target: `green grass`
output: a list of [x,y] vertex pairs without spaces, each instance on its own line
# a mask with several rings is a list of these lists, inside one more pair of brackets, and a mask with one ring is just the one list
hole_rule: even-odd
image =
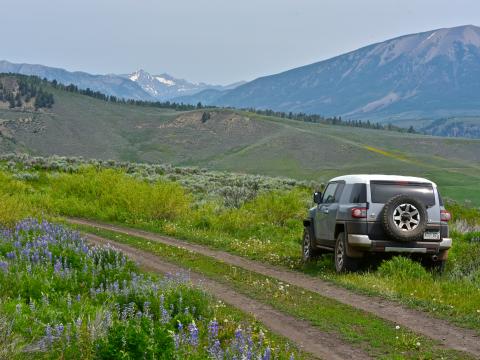
[[[0,172],[0,195],[5,201],[5,205],[0,206],[0,220],[12,223],[16,217],[23,217],[27,214],[40,214],[78,216],[122,224],[173,236],[251,258],[306,272],[360,291],[396,299],[412,307],[423,309],[463,326],[480,330],[480,317],[477,311],[480,300],[478,261],[480,257],[480,243],[474,240],[474,235],[454,233],[454,243],[446,273],[438,276],[425,272],[421,275],[396,276],[395,271],[383,272],[372,269],[360,273],[345,275],[335,275],[330,257],[326,256],[316,263],[305,267],[300,260],[300,239],[302,232],[302,220],[309,203],[310,193],[303,187],[295,187],[281,191],[264,190],[238,207],[226,207],[219,194],[185,189],[179,184],[183,176],[179,171],[177,182],[158,179],[153,184],[128,176],[121,170],[100,170],[88,167],[73,172],[37,171],[36,176],[20,173],[15,175],[7,170]],[[451,204],[455,217],[473,225],[478,222],[479,214],[477,210]],[[418,269],[417,264],[410,262],[398,264],[391,260],[394,267]]]
[[144,239],[86,226],[77,226],[81,230],[96,234],[152,253],[169,261],[205,275],[216,280],[232,286],[237,290],[253,298],[269,304],[278,309],[292,315],[309,321],[321,330],[334,334],[346,341],[362,348],[376,358],[388,358],[435,359],[441,357],[452,359],[456,358],[460,359],[469,358],[465,354],[447,350],[440,349],[434,341],[425,338],[405,329],[396,329],[395,325],[371,315],[342,304],[317,294],[241,268],[235,267],[183,249],[148,241]]

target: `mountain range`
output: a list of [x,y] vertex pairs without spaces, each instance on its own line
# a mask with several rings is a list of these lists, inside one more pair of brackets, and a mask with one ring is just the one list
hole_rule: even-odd
[[165,73],[160,75],[152,75],[141,69],[130,74],[118,74],[95,75],[80,71],[72,72],[63,69],[41,65],[29,64],[16,64],[4,60],[0,62],[0,73],[17,73],[25,75],[33,75],[50,80],[54,80],[66,85],[73,84],[82,89],[90,88],[92,90],[97,91],[120,98],[150,101],[165,101],[181,96],[192,95],[198,92],[209,89],[220,91],[229,90],[244,83],[240,82],[225,86],[200,83],[194,83],[183,79],[179,79]]
[[480,114],[480,28],[472,25],[447,28],[403,36],[365,47],[330,59],[294,69],[274,75],[262,77],[231,90],[223,91],[209,89],[189,97],[184,97],[177,100],[189,103],[199,101],[209,104],[242,108],[249,107],[274,109],[278,111],[316,113],[329,116],[338,115],[351,118],[395,121],[399,119],[441,118],[455,116],[471,116]]
[[471,118],[480,116],[480,28],[472,25],[453,27],[403,36],[367,46],[333,58],[293,69],[277,74],[258,78],[247,83],[243,82],[225,86],[195,83],[173,77],[167,74],[153,75],[141,70],[128,74],[93,75],[83,72],[72,72],[40,65],[14,64],[0,60],[0,72],[9,72],[40,76],[66,84],[72,83],[81,88],[88,88],[122,98],[155,101],[173,101],[194,104],[198,103],[226,107],[268,109],[280,111],[314,113],[326,116],[341,116],[353,119],[368,119],[374,121],[402,122],[408,120],[430,120],[467,117]]

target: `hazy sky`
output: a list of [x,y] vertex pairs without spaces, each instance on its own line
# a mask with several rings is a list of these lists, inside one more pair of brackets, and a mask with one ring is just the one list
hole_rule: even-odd
[[36,63],[95,73],[126,73],[141,68],[153,73],[165,72],[191,80],[223,84],[270,74],[321,60],[376,42],[404,34],[467,24],[480,25],[480,0],[236,0],[68,0],[0,0],[0,32],[2,36],[0,47],[0,58],[15,62]]

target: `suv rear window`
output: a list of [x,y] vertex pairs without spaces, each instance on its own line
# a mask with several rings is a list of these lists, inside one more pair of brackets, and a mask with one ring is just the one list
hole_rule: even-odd
[[423,202],[427,206],[431,206],[435,205],[435,198],[432,184],[427,183],[405,182],[385,181],[371,181],[371,197],[373,203],[386,203],[391,198],[398,195],[407,195],[415,198]]

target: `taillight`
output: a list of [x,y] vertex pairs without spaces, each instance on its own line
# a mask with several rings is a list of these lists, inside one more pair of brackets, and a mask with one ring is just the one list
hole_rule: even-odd
[[367,216],[367,208],[352,208],[351,211],[351,216],[354,218],[366,218]]
[[450,221],[451,219],[451,214],[446,210],[441,210],[440,213],[440,217],[441,221],[446,222]]

